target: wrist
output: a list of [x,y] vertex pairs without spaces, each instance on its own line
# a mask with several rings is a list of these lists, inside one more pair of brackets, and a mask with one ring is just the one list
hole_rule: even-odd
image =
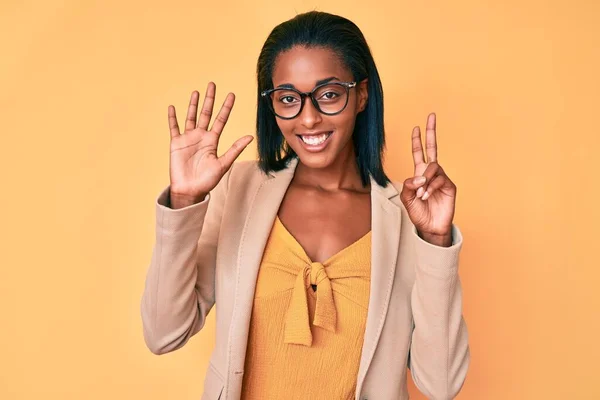
[[418,236],[422,239],[431,244],[442,247],[450,247],[452,244],[452,235],[451,231],[446,234],[438,235],[436,234],[422,233],[417,230]]
[[202,202],[205,198],[207,194],[202,193],[198,195],[187,195],[174,193],[170,192],[169,195],[169,206],[173,209],[177,209],[186,207]]

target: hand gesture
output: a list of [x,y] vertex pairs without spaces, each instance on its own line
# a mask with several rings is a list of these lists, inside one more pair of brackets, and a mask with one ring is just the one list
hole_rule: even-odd
[[440,245],[449,246],[452,242],[451,231],[453,218],[455,212],[456,186],[445,173],[437,160],[436,125],[436,115],[432,112],[428,117],[426,125],[426,143],[427,161],[425,161],[422,145],[420,127],[416,126],[412,132],[412,148],[414,164],[414,176],[404,181],[400,197],[408,213],[420,236],[429,242]]
[[229,116],[235,100],[233,92],[228,94],[210,130],[208,126],[212,116],[216,87],[214,83],[210,82],[207,88],[202,108],[197,123],[196,119],[199,100],[199,94],[196,90],[192,93],[185,122],[184,134],[180,134],[174,106],[170,105],[168,109],[168,118],[171,138],[170,145],[170,190],[171,196],[196,201],[202,200],[218,183],[244,149],[254,138],[250,135],[244,136],[236,141],[221,157],[216,156],[219,138]]

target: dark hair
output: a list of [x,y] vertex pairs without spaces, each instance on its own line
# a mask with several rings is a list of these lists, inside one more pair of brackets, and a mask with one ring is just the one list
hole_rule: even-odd
[[264,172],[278,171],[286,167],[289,161],[298,156],[285,141],[273,114],[260,94],[264,90],[273,88],[272,74],[276,59],[279,54],[296,46],[328,48],[335,52],[351,72],[355,81],[359,82],[368,77],[368,99],[365,110],[357,114],[353,135],[358,167],[363,185],[369,184],[369,173],[379,185],[386,186],[390,180],[384,172],[382,162],[385,143],[383,112],[383,90],[378,72],[367,42],[359,28],[351,21],[340,16],[318,11],[312,11],[297,15],[293,18],[278,25],[271,31],[262,48],[257,62],[257,78],[258,82],[257,93],[257,145],[260,169]]

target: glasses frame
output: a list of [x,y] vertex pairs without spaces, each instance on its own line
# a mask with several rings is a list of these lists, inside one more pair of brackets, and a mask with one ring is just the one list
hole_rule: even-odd
[[[352,82],[339,82],[328,82],[316,86],[309,92],[302,92],[294,88],[283,87],[279,87],[262,91],[261,95],[266,101],[272,112],[278,117],[285,120],[290,120],[295,118],[302,113],[305,102],[305,98],[309,97],[314,107],[321,113],[325,115],[331,116],[339,114],[344,111],[347,106],[349,98],[349,93],[351,88],[356,87],[357,83],[356,81]],[[332,84],[340,85],[346,88],[346,100],[344,105],[341,110],[334,113],[329,113],[322,111],[317,101],[313,95],[319,88]],[[301,104],[297,114],[291,117],[284,117],[276,113],[274,109],[273,102],[269,97],[272,93],[279,90],[293,91],[301,96]]]

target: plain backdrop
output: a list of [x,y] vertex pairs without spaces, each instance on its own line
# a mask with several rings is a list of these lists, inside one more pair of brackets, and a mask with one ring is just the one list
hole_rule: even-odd
[[[385,166],[392,179],[403,180],[413,175],[410,140],[412,126],[424,125],[428,112],[437,112],[439,161],[458,188],[455,222],[465,234],[460,266],[464,295],[464,314],[470,334],[472,362],[460,399],[600,399],[598,372],[600,325],[599,198],[597,153],[600,143],[598,126],[600,51],[600,3],[592,0],[425,1],[167,1],[3,1],[0,5],[0,165],[2,189],[0,280],[0,399],[199,399],[214,340],[214,311],[203,330],[181,350],[157,357],[144,346],[139,304],[153,245],[156,197],[168,183],[169,137],[166,108],[172,103],[182,119],[193,89],[204,93],[208,80],[217,83],[217,105],[232,90],[238,99],[221,141],[220,154],[238,137],[255,133],[256,91],[256,61],[262,44],[273,27],[297,14],[314,9],[344,15],[359,25],[371,47],[384,84],[387,149]],[[239,159],[256,159],[255,140]],[[422,399],[411,382],[413,398]]]

